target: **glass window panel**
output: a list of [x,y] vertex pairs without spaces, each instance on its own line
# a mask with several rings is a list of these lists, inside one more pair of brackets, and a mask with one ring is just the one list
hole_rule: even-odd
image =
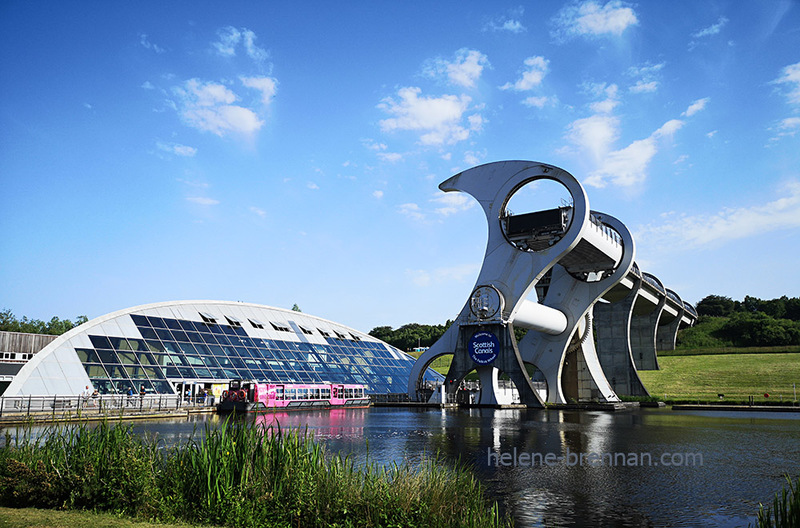
[[99,358],[102,363],[120,363],[116,355],[113,351],[109,350],[96,350],[97,354]]
[[85,364],[84,367],[88,376],[91,378],[99,378],[108,376],[105,370],[101,365],[97,364]]
[[230,379],[234,379],[239,377],[239,373],[236,370],[228,368],[223,368],[222,370],[225,378]]
[[148,316],[148,320],[151,326],[155,327],[156,328],[166,328],[166,324],[164,320],[165,319],[159,318],[161,317]]
[[231,343],[227,336],[220,334],[215,334],[215,337],[219,344],[224,345],[230,345]]
[[180,375],[176,377],[187,378],[193,378],[197,377],[194,372],[194,370],[190,367],[178,367],[178,370]]
[[164,370],[166,377],[171,378],[181,378],[182,376],[177,367],[166,367]]
[[185,354],[196,354],[197,352],[192,344],[187,342],[178,342],[177,345],[181,352]]
[[191,331],[192,332],[187,331],[186,333],[187,337],[187,340],[193,343],[198,343],[203,341],[202,337],[200,336],[202,335],[197,332]]
[[96,349],[100,348],[109,349],[113,348],[110,341],[108,337],[102,336],[90,335],[89,337],[93,345]]
[[165,341],[163,344],[164,348],[166,352],[171,353],[177,354],[181,353],[180,349],[178,348],[177,343]]
[[78,348],[80,349],[76,349],[76,354],[78,355],[79,359],[82,363],[85,363],[89,361],[89,356],[95,352],[91,349],[82,349]]
[[202,378],[210,378],[212,377],[211,373],[208,368],[200,367],[196,367],[195,370],[197,377]]
[[174,319],[164,319],[164,320],[168,329],[180,330],[181,326],[179,321]]
[[209,345],[208,347],[211,353],[219,357],[224,357],[225,353],[222,347],[218,345]]
[[205,365],[209,367],[219,367],[219,364],[213,356],[201,356],[201,358]]
[[151,365],[155,364],[154,356],[152,354],[144,352],[137,352],[136,356],[139,362],[144,365]]
[[207,333],[203,333],[205,334],[200,334],[204,342],[208,344],[209,345],[218,345],[218,341],[216,336],[213,334]]
[[237,355],[238,355],[244,358],[251,357],[252,357],[246,348],[237,346],[238,347],[234,347]]
[[217,359],[221,367],[225,368],[226,367],[232,367],[233,365],[230,358],[229,358],[222,356],[223,357],[218,357]]
[[128,378],[129,376],[124,368],[120,365],[105,365],[110,378]]
[[170,341],[173,339],[172,335],[170,331],[166,329],[158,329],[158,328],[155,330],[157,335],[161,340]]
[[172,330],[172,333],[176,341],[182,341],[186,342],[189,340],[187,335],[186,332],[179,330]]
[[147,377],[142,367],[134,366],[130,366],[126,368],[126,369],[132,379],[144,379]]
[[212,377],[216,379],[222,379],[226,378],[226,376],[221,368],[210,368],[208,369],[210,372]]
[[117,354],[121,363],[128,365],[133,365],[137,364],[137,361],[134,352],[125,352],[119,351]]
[[145,316],[131,314],[131,317],[135,325],[140,326],[147,326],[150,324]]
[[244,362],[241,358],[235,357],[229,357],[230,361],[233,366],[237,368],[246,368],[246,366]]
[[202,343],[194,343],[193,345],[197,352],[204,355],[210,355],[211,351],[208,346]]
[[155,380],[151,382],[155,392],[161,394],[173,394],[174,392],[171,385],[167,381]]
[[178,366],[185,365],[189,364],[188,360],[183,356],[179,354],[170,354],[167,356],[168,360],[168,364],[173,364]]
[[156,339],[159,337],[158,336],[155,330],[151,328],[147,327],[139,329],[142,336],[146,339]]
[[188,356],[184,356],[185,361],[187,361],[189,365],[192,365],[203,366],[204,362],[202,360],[199,356],[191,355],[186,355]]
[[148,378],[153,379],[163,379],[164,377],[163,372],[160,368],[156,367],[140,367],[142,371]]
[[179,325],[182,330],[190,331],[194,331],[195,329],[194,325],[192,321],[184,320],[178,320]]
[[125,338],[115,337],[108,337],[111,343],[113,348],[117,350],[131,350],[130,345]]

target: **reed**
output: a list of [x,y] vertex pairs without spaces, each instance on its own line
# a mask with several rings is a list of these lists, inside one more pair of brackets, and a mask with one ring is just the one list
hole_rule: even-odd
[[0,449],[0,504],[54,508],[82,508],[116,512],[152,519],[177,520],[234,527],[253,525],[321,527],[488,527],[509,525],[509,521],[500,518],[496,505],[488,503],[481,487],[468,468],[432,458],[418,465],[357,465],[348,457],[329,453],[306,432],[269,427],[265,429],[250,422],[229,421],[218,427],[207,427],[187,441],[168,448],[154,438],[133,435],[129,426],[102,424],[94,429],[83,426],[50,429],[37,440],[24,430],[16,439],[6,436],[6,445]]
[[766,508],[760,503],[756,523],[757,528],[800,528],[800,476],[794,483],[788,475],[786,476],[787,486],[774,496],[772,508]]

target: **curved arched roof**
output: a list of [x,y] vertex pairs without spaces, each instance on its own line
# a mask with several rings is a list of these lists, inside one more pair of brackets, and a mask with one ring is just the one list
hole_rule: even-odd
[[[300,383],[305,382],[363,383],[371,393],[405,393],[409,372],[414,360],[408,355],[369,335],[337,323],[300,312],[249,303],[205,300],[165,302],[143,305],[115,312],[90,320],[59,337],[38,353],[22,368],[6,390],[5,395],[74,395],[82,393],[88,385],[105,393],[126,391],[127,387],[145,385],[149,392],[172,393],[176,383],[215,384],[238,378]],[[439,375],[431,371],[429,377],[439,379]]]

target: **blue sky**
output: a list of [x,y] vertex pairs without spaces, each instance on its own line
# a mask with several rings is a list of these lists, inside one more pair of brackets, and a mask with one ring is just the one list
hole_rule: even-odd
[[143,303],[184,299],[238,300],[288,308],[296,303],[306,312],[367,331],[376,326],[442,322],[457,315],[475,283],[485,247],[486,225],[480,208],[466,195],[440,193],[438,183],[477,164],[507,159],[537,160],[563,167],[584,183],[592,208],[615,215],[635,233],[638,263],[691,303],[709,294],[768,297],[800,294],[800,3],[787,1],[559,2],[41,2],[3,1],[0,10],[0,307],[34,318],[94,316]]

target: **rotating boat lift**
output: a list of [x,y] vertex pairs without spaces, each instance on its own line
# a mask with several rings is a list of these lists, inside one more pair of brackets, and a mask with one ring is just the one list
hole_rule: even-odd
[[[500,391],[499,378],[501,371],[515,384],[521,403],[531,407],[542,407],[545,402],[563,403],[589,399],[616,403],[619,398],[604,372],[593,341],[592,308],[602,296],[626,277],[634,266],[635,244],[628,228],[612,216],[590,210],[588,199],[582,186],[569,172],[554,166],[530,161],[505,161],[478,166],[451,177],[438,187],[445,192],[461,191],[470,194],[483,208],[488,224],[488,242],[483,264],[474,289],[455,321],[440,339],[420,356],[412,369],[409,380],[409,397],[417,401],[423,393],[420,383],[422,373],[433,360],[444,355],[454,355],[442,390],[453,396],[468,373],[475,369],[481,382],[479,406],[511,403]],[[538,180],[552,180],[563,185],[572,197],[572,205],[520,215],[512,215],[507,210],[508,201],[521,187]],[[514,327],[526,328],[529,332],[517,343]],[[538,303],[527,298],[534,290],[538,294]]]

